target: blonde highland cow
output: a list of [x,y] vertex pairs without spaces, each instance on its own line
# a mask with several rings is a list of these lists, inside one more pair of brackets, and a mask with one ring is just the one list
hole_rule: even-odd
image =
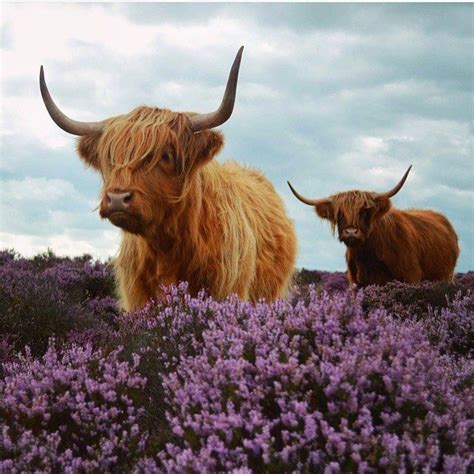
[[233,64],[222,103],[216,111],[208,114],[179,113],[157,108],[139,107],[127,114],[97,122],[78,122],[65,116],[54,103],[47,89],[42,67],[40,73],[40,88],[47,110],[57,125],[67,132],[80,136],[78,152],[83,162],[102,173],[103,183],[99,207],[101,217],[106,218],[124,231],[115,266],[121,304],[127,311],[142,307],[151,297],[160,296],[161,286],[187,280],[191,292],[195,293],[205,287],[216,299],[235,293],[241,298],[253,301],[264,298],[268,301],[285,295],[294,269],[296,249],[296,238],[293,223],[287,216],[281,199],[270,182],[259,171],[231,162],[220,164],[213,160],[224,145],[223,133],[212,130],[226,121],[232,113],[242,52],[241,47]]

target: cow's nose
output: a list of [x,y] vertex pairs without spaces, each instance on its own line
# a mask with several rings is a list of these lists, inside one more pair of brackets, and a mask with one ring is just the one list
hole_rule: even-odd
[[106,205],[108,213],[115,212],[123,212],[127,210],[129,206],[132,199],[132,192],[126,192],[120,193],[106,192]]
[[344,231],[345,237],[358,237],[359,235],[359,230],[358,228],[350,227],[349,228],[345,228]]

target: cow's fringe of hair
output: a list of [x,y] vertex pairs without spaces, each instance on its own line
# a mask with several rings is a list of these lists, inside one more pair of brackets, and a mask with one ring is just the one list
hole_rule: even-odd
[[[179,159],[184,160],[184,156],[180,152],[177,138],[184,127],[187,119],[185,115],[170,110],[141,106],[126,114],[109,119],[100,141],[102,168],[107,165],[120,175],[122,180],[130,182],[132,172],[141,167],[148,171],[154,168],[161,158],[161,152],[167,147],[171,147],[172,154]],[[185,170],[184,162],[176,164],[179,170]]]
[[334,236],[337,225],[337,216],[340,212],[344,213],[350,222],[356,222],[358,214],[362,208],[370,208],[376,205],[373,193],[369,192],[355,190],[353,191],[338,193],[328,198],[333,202],[333,207],[335,219],[330,221],[331,229]]
[[[167,109],[153,108],[141,106],[126,114],[109,119],[107,126],[101,138],[99,155],[103,161],[101,168],[105,169],[108,164],[115,175],[120,174],[120,181],[126,186],[130,183],[133,172],[139,168],[144,169],[146,173],[156,167],[161,158],[163,151],[170,151],[177,161],[176,166],[178,175],[182,182],[181,193],[177,196],[169,197],[171,202],[178,203],[184,201],[189,193],[191,184],[190,175],[195,169],[194,162],[198,154],[196,149],[200,142],[194,138],[202,134],[193,135],[190,130],[188,117],[194,115],[194,112],[184,113],[178,113]],[[220,137],[223,143],[222,135],[218,132],[211,132]],[[220,150],[222,143],[217,147],[216,152]],[[200,136],[201,140],[206,139]],[[185,148],[186,153],[182,153]],[[120,157],[117,161],[115,157]]]

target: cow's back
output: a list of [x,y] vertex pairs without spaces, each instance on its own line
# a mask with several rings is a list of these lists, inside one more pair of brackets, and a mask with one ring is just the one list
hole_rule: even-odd
[[255,248],[256,264],[254,273],[247,297],[254,302],[263,297],[268,301],[284,296],[287,291],[294,270],[297,242],[293,221],[287,215],[283,201],[272,184],[259,170],[232,162],[227,162],[222,165],[222,174],[229,184],[227,191],[232,198],[237,199],[245,216],[247,230],[252,232],[255,237]]
[[422,280],[444,280],[448,281],[452,280],[455,266],[459,254],[458,239],[457,235],[448,219],[443,215],[434,211],[428,210],[411,209],[404,212],[413,229],[413,235],[416,235],[416,248],[422,273]]

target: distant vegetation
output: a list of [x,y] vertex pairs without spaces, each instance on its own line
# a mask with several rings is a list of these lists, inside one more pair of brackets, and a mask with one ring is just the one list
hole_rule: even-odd
[[456,275],[456,283],[390,284],[384,287],[373,286],[357,293],[347,289],[345,274],[302,270],[295,275],[295,285],[287,300],[253,305],[231,297],[218,303],[203,293],[191,298],[184,283],[168,289],[164,301],[152,302],[142,310],[128,315],[117,310],[111,266],[88,257],[60,258],[50,252],[27,260],[5,250],[0,255],[0,472],[83,472],[154,472],[162,470],[173,472],[239,471],[244,472],[363,472],[430,471],[465,472],[474,446],[471,420],[473,415],[474,272]]

